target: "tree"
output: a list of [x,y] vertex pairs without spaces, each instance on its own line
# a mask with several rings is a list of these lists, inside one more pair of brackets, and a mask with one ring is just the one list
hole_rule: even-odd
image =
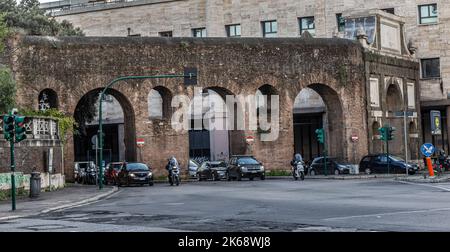
[[8,112],[9,110],[13,108],[14,104],[15,93],[16,91],[15,84],[11,75],[10,70],[5,67],[0,67],[0,114],[4,114]]
[[83,32],[78,28],[74,28],[72,24],[65,20],[60,23],[50,16],[46,14],[44,10],[40,9],[38,0],[22,0],[18,5],[16,0],[2,0],[0,3],[0,13],[3,13],[5,17],[5,21],[8,27],[13,28],[19,28],[24,30],[29,35],[67,36],[84,36]]

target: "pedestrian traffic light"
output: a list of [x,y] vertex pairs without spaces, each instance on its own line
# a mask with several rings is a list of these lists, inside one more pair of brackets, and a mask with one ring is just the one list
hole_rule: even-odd
[[15,142],[18,143],[26,139],[27,138],[26,134],[25,121],[25,117],[23,116],[16,116],[14,117],[15,125],[14,123],[15,129]]
[[324,129],[322,128],[318,129],[316,129],[315,132],[317,134],[317,138],[318,142],[319,142],[323,144],[324,142]]
[[382,141],[386,141],[387,139],[386,135],[387,136],[386,132],[387,133],[386,129],[387,131],[387,128],[386,127],[382,127],[377,130],[379,131],[381,135],[381,139]]
[[387,134],[388,132],[387,139],[389,140],[393,140],[394,138],[394,133],[396,130],[396,128],[394,127],[389,127],[388,130]]
[[4,138],[9,141],[10,140],[14,137],[14,116],[8,115],[4,115],[3,118],[3,124]]

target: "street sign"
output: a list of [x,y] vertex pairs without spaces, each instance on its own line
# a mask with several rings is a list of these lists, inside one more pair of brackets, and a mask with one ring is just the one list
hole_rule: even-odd
[[356,142],[360,139],[359,138],[358,136],[354,134],[354,135],[351,136],[351,138],[352,142]]
[[247,136],[246,138],[246,142],[249,144],[253,143],[254,141],[254,137],[252,136]]
[[435,151],[435,146],[434,148],[433,144],[429,143],[426,143],[422,145],[420,149],[423,155],[427,157],[430,157]]
[[136,143],[138,146],[142,146],[146,143],[145,142],[144,138],[137,138]]
[[432,110],[430,111],[431,129],[431,134],[434,135],[440,135],[442,134],[442,130],[441,117],[440,111],[436,110]]

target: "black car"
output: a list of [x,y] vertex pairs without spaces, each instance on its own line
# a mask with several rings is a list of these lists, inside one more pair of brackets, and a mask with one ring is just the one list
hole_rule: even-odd
[[118,184],[119,186],[126,185],[128,186],[132,184],[142,184],[140,185],[148,184],[149,186],[153,186],[153,175],[151,170],[146,164],[140,163],[124,163],[120,171],[117,176],[118,178]]
[[359,171],[367,174],[376,173],[402,173],[402,174],[406,173],[406,169],[408,169],[408,174],[415,174],[418,170],[417,164],[410,163],[406,163],[402,158],[395,156],[389,154],[389,171],[388,168],[388,158],[386,154],[378,154],[374,155],[370,155],[364,156],[361,160],[359,164]]
[[235,179],[239,181],[243,178],[248,178],[252,181],[255,177],[259,177],[263,181],[265,178],[265,170],[263,165],[252,156],[241,155],[237,156],[231,156],[229,164],[227,168],[227,180]]
[[224,161],[207,161],[202,163],[202,165],[198,168],[197,173],[197,177],[199,181],[210,179],[217,181],[221,179],[226,179],[227,165]]
[[[326,174],[328,175],[332,174],[336,175],[343,174],[350,174],[351,168],[351,164],[341,161],[336,158],[332,157],[327,157],[326,160]],[[324,157],[316,157],[312,162],[309,168],[309,174],[313,176],[319,174],[325,174],[325,166]]]

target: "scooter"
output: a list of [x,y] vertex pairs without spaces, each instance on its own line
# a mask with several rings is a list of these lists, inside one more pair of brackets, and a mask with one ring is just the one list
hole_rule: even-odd
[[291,168],[293,168],[293,176],[295,180],[298,180],[300,178],[302,180],[304,180],[305,174],[305,166],[304,162],[299,162]]
[[171,173],[169,177],[169,181],[171,186],[173,186],[175,182],[176,186],[179,186],[180,182],[179,172],[180,174],[180,172],[178,167],[176,166],[172,166]]

